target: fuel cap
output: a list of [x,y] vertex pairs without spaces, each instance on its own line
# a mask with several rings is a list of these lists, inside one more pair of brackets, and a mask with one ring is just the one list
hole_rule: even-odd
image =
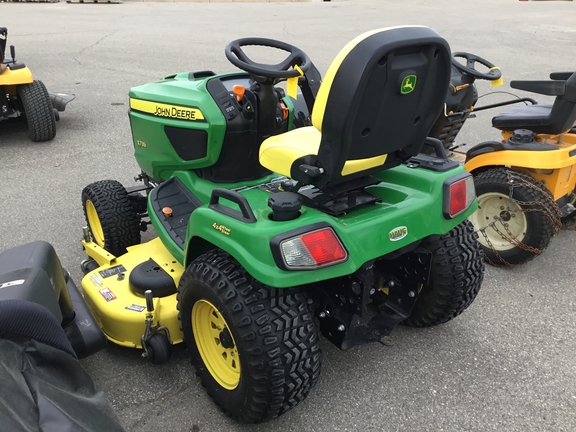
[[509,140],[510,144],[523,144],[530,143],[534,142],[534,134],[532,131],[525,129],[518,129],[513,131],[513,133]]
[[302,205],[302,198],[297,193],[291,192],[278,192],[269,197],[268,201],[268,205],[273,211],[272,219],[275,221],[286,221],[298,218],[300,209]]

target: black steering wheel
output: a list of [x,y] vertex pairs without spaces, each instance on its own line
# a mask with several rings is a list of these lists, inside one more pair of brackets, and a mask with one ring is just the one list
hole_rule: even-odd
[[[452,55],[452,65],[461,72],[477,78],[492,81],[502,78],[502,73],[498,68],[494,69],[495,65],[484,59],[471,53],[463,52],[454,52]],[[478,63],[492,70],[486,73],[482,73],[475,69],[475,64]],[[466,60],[466,65],[464,65],[457,60],[457,58],[462,58]]]
[[[292,67],[296,65],[304,72],[308,71],[311,65],[310,59],[303,51],[296,47],[287,43],[271,39],[255,37],[248,37],[235,40],[229,43],[225,49],[225,54],[227,58],[232,64],[245,71],[251,74],[263,77],[272,78],[291,78],[300,76],[300,72]],[[257,63],[249,59],[242,49],[245,46],[261,46],[279,49],[290,53],[283,61],[275,65]]]

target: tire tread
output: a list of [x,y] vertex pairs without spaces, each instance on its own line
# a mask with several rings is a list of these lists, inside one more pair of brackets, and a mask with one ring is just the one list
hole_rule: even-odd
[[[547,248],[558,229],[549,218],[557,218],[559,228],[561,216],[557,207],[553,205],[553,197],[549,190],[539,181],[527,174],[516,172],[515,174],[535,187],[515,186],[513,197],[523,209],[530,210],[526,213],[528,228],[523,243],[532,248],[542,251]],[[498,251],[498,255],[488,247],[482,246],[488,262],[496,266],[524,264],[539,255],[531,251],[517,247],[504,251]],[[477,174],[473,179],[479,196],[483,193],[478,191],[487,188],[491,191],[496,192],[508,193],[508,169],[500,168],[495,168]],[[521,202],[532,203],[538,203],[535,205],[522,205]]]
[[[196,259],[185,272],[180,281],[177,297],[181,327],[197,373],[208,393],[226,414],[238,421],[246,423],[258,423],[268,421],[291,409],[305,399],[318,379],[321,367],[321,352],[318,335],[305,293],[295,288],[276,289],[265,286],[252,278],[232,256],[222,250],[214,250]],[[188,299],[192,288],[189,284],[196,281],[212,287],[224,303],[223,307],[232,315],[231,331],[236,333],[237,343],[244,346],[245,357],[241,359],[243,373],[241,379],[246,379],[249,386],[245,387],[244,405],[225,403],[230,400],[222,395],[223,389],[216,385],[199,356],[190,323],[192,306]]]
[[86,211],[86,201],[89,200],[93,203],[101,223],[104,236],[104,248],[114,256],[120,256],[126,252],[126,248],[140,243],[141,239],[139,222],[140,224],[140,220],[131,203],[125,188],[118,181],[112,180],[103,180],[91,184],[85,187],[82,192],[82,199],[85,217],[88,222]]
[[456,317],[469,307],[476,297],[483,281],[484,269],[483,253],[471,223],[466,220],[445,235],[428,238],[423,242],[423,246],[432,252],[431,284],[421,292],[409,318],[402,323],[414,327],[429,327],[444,323]]
[[38,80],[34,80],[32,83],[19,85],[17,89],[23,107],[24,113],[28,126],[28,136],[34,142],[40,142],[52,140],[56,134],[56,122],[51,100],[48,92],[44,84]]

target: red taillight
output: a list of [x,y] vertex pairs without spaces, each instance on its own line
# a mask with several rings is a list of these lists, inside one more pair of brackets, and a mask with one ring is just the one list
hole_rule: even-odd
[[467,203],[466,182],[463,180],[450,185],[449,202],[449,213],[452,217],[460,213],[466,209]]
[[340,260],[346,256],[346,254],[332,230],[328,229],[323,229],[323,230],[304,235],[300,238],[317,265],[321,265],[331,262]]
[[343,262],[348,258],[348,253],[332,228],[325,227],[316,230],[310,231],[281,240],[279,244],[279,249],[283,262],[280,266],[284,266],[289,270],[295,270],[314,269]]
[[473,179],[472,175],[468,173],[464,173],[446,180],[444,184],[444,191],[443,214],[447,219],[454,218],[468,209],[476,197]]

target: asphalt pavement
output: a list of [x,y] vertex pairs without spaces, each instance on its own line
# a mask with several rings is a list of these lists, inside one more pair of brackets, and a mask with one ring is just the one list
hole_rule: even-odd
[[[0,25],[9,27],[9,43],[16,46],[16,54],[49,89],[77,95],[61,116],[54,141],[34,144],[27,139],[25,126],[0,122],[0,250],[38,239],[50,241],[79,286],[81,278],[79,264],[84,256],[80,243],[83,221],[80,194],[84,186],[98,179],[116,179],[129,186],[139,169],[132,155],[127,93],[130,87],[176,72],[200,70],[234,71],[224,56],[224,46],[236,37],[259,36],[284,40],[305,50],[322,73],[343,45],[362,32],[379,27],[414,24],[431,26],[447,39],[454,51],[471,51],[499,65],[506,79],[545,79],[551,71],[576,70],[576,2],[493,0],[472,1],[368,1],[257,3],[161,3],[128,1],[122,4],[0,3]],[[543,255],[524,266],[503,269],[487,268],[481,293],[469,309],[453,321],[431,329],[398,328],[394,334],[396,342],[392,347],[373,344],[340,351],[324,340],[321,379],[306,400],[282,417],[264,425],[239,425],[223,415],[205,393],[182,345],[176,347],[170,363],[153,367],[135,350],[113,346],[81,362],[108,397],[128,431],[576,431],[576,270],[574,263],[576,232],[563,229]],[[484,111],[467,123],[457,141],[472,144],[499,137],[490,126],[490,113]],[[508,85],[494,89],[482,82],[478,84],[480,95],[495,91],[511,91]],[[509,96],[501,93],[480,99],[489,103]]]

